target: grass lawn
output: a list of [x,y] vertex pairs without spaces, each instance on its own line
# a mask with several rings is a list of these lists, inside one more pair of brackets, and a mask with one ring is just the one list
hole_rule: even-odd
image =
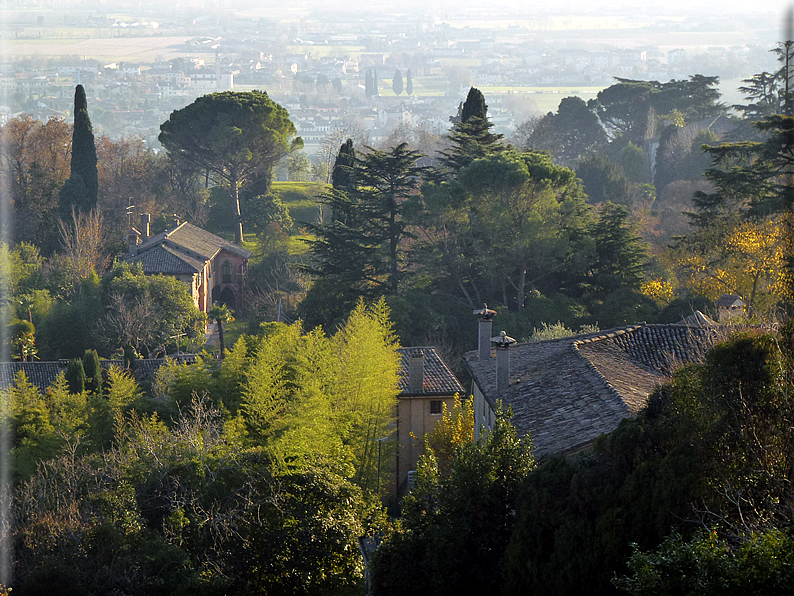
[[289,210],[291,216],[299,228],[303,224],[317,222],[318,210],[318,195],[324,190],[325,185],[312,182],[274,182],[272,186],[272,192],[277,195]]

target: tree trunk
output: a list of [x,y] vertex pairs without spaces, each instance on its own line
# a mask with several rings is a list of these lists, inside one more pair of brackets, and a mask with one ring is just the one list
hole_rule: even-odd
[[398,257],[397,258],[399,238],[396,227],[397,207],[395,199],[392,196],[389,220],[390,261],[390,287],[393,294],[397,294],[399,276]]
[[217,319],[217,324],[219,337],[220,355],[220,359],[223,360],[225,356],[224,332],[222,320]]
[[243,241],[243,231],[239,195],[239,185],[236,177],[232,177],[230,180],[230,189],[235,209],[236,219],[235,239],[235,243],[241,246]]
[[526,275],[526,267],[522,266],[520,270],[519,276],[516,289],[517,293],[516,300],[516,310],[520,312],[524,309],[525,297]]

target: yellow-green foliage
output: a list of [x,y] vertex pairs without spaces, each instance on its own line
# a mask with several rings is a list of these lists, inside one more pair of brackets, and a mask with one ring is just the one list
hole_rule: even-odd
[[474,439],[474,413],[472,400],[461,400],[460,396],[456,395],[452,410],[448,409],[446,403],[443,404],[443,410],[442,419],[436,423],[431,432],[425,436],[425,449],[428,454],[432,454],[435,458],[439,473],[442,480],[448,476],[456,450],[461,446],[472,443]]
[[393,421],[397,393],[398,365],[394,340],[385,301],[369,307],[360,303],[337,333],[329,339],[319,328],[304,334],[299,325],[270,324],[264,330],[264,334],[251,349],[252,357],[242,395],[242,413],[252,435],[265,446],[276,463],[284,469],[303,466],[318,459],[348,461],[354,466],[356,480],[366,487],[377,475],[377,439],[390,434],[389,424]]

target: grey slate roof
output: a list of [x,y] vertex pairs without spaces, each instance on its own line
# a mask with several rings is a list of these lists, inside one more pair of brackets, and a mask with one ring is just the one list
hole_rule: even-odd
[[200,272],[203,269],[205,262],[200,260],[179,252],[165,245],[151,248],[142,253],[137,254],[126,259],[128,263],[140,263],[145,273],[161,273],[170,275],[183,274],[192,274]]
[[[437,353],[434,347],[421,347],[400,348],[397,350],[401,360],[399,386],[400,396],[439,395],[453,395],[457,393],[464,397],[465,391],[461,384]],[[409,381],[409,366],[410,352],[416,349],[422,349],[424,353],[424,370],[423,381],[424,389],[422,393],[410,392]]]
[[[68,359],[58,361],[12,362],[0,362],[0,390],[4,390],[13,384],[14,378],[18,372],[23,370],[29,382],[35,386],[43,393],[55,380],[59,372],[66,370]],[[140,359],[135,362],[135,376],[138,381],[153,381],[156,372],[167,360],[163,358],[157,359]],[[122,360],[100,360],[100,366],[107,370],[113,365],[123,368],[124,364]],[[179,357],[179,361],[191,363],[195,361],[195,355],[186,354]]]
[[513,410],[513,423],[521,435],[529,433],[535,447],[535,455],[539,459],[574,451],[587,445],[600,435],[614,430],[623,418],[634,415],[646,405],[648,397],[655,387],[668,379],[671,372],[682,364],[700,361],[717,336],[715,328],[680,325],[651,325],[641,324],[603,332],[559,339],[519,344],[510,349],[510,387],[499,396],[496,392],[495,358],[479,363],[476,351],[466,355],[466,362],[480,390],[493,407],[498,399]]
[[731,294],[723,294],[715,303],[718,308],[727,308],[727,309],[744,307],[746,305],[739,295]]
[[156,235],[149,239],[138,247],[137,252],[141,253],[153,247],[163,244],[184,249],[192,253],[197,258],[208,260],[214,257],[220,250],[224,249],[231,253],[246,259],[252,256],[251,252],[223,239],[218,236],[189,223],[185,222],[176,227]]

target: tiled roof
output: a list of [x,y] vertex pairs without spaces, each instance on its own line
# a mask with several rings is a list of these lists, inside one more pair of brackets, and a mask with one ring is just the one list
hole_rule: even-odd
[[732,294],[724,294],[717,300],[716,304],[717,308],[722,308],[741,307],[745,306],[745,302],[741,298],[740,296]]
[[185,254],[179,252],[167,246],[161,245],[149,249],[144,252],[129,257],[125,260],[130,263],[140,263],[145,273],[160,273],[169,275],[198,273],[203,269],[205,262]]
[[[54,382],[59,372],[65,372],[69,360],[61,360],[59,361],[12,362],[0,362],[0,390],[5,390],[13,383],[14,377],[19,371],[24,371],[29,382],[43,392]],[[138,381],[153,381],[156,372],[167,360],[159,357],[159,359],[140,359],[135,362],[135,376]],[[109,369],[113,364],[121,368],[125,365],[122,360],[100,360],[100,366],[104,369]],[[195,355],[187,354],[179,357],[180,361],[191,363],[195,361]]]
[[575,450],[588,444],[601,434],[613,431],[623,418],[634,415],[646,405],[648,397],[657,385],[663,383],[675,368],[685,363],[699,361],[717,336],[713,328],[678,325],[647,325],[643,324],[592,334],[516,345],[510,349],[510,387],[499,396],[496,391],[495,357],[485,362],[478,362],[476,351],[467,354],[466,361],[479,388],[493,407],[498,398],[513,411],[513,422],[521,435],[529,433],[535,447],[535,455],[540,459]]
[[138,253],[142,253],[156,246],[163,244],[178,247],[191,252],[197,258],[201,258],[205,261],[211,259],[221,250],[225,250],[242,258],[246,259],[252,256],[251,252],[223,239],[218,236],[189,223],[185,222],[174,228],[153,236],[136,249]]
[[[465,393],[461,384],[437,353],[434,347],[411,347],[397,349],[401,361],[399,387],[401,396],[436,395],[453,395],[458,392],[462,397]],[[409,370],[410,352],[420,348],[424,353],[424,370],[423,381],[424,391],[420,393],[410,391],[409,382]]]

